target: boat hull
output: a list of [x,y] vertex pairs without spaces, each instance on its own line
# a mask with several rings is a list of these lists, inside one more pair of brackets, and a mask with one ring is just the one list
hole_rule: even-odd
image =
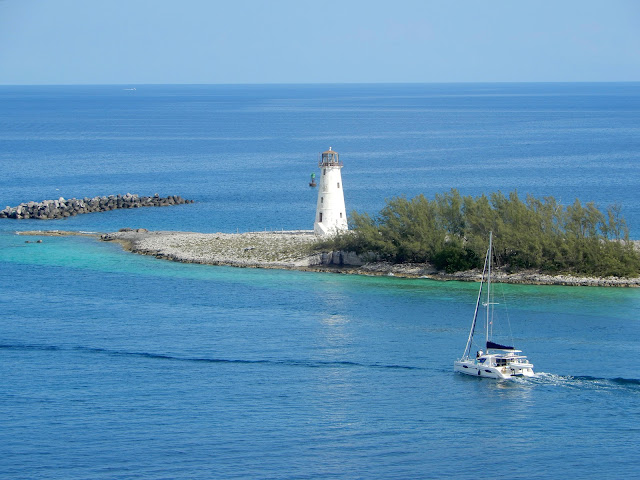
[[459,360],[454,362],[454,371],[463,374],[476,377],[499,379],[508,379],[520,377],[532,377],[535,375],[533,371],[533,365],[529,364],[516,366],[505,366],[499,367],[487,365],[483,365],[472,360]]

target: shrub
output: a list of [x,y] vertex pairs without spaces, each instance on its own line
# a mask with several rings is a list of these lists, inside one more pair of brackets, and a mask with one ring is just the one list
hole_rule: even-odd
[[607,276],[636,276],[640,274],[640,255],[629,240],[627,225],[618,206],[610,206],[604,214],[593,203],[581,204],[579,199],[565,208],[552,197],[536,198],[528,194],[523,202],[515,191],[506,196],[500,192],[478,197],[462,196],[453,188],[450,192],[436,195],[434,200],[428,200],[422,194],[410,200],[403,197],[391,198],[377,216],[352,212],[349,232],[329,240],[319,247],[354,251],[358,254],[372,252],[382,259],[398,263],[413,262],[432,262],[436,268],[450,272],[476,268],[484,257],[489,231],[493,231],[495,252],[498,263],[513,271],[532,268],[547,272],[561,272]]

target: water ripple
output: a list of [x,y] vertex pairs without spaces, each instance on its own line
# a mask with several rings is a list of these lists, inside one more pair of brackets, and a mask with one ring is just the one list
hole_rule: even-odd
[[293,366],[314,368],[329,367],[353,367],[406,370],[425,370],[421,367],[403,365],[372,363],[364,363],[348,361],[331,361],[304,359],[257,359],[253,360],[245,359],[234,359],[199,357],[189,357],[147,352],[136,352],[121,350],[113,350],[95,347],[79,346],[65,347],[53,345],[31,344],[0,344],[0,349],[9,350],[36,351],[76,351],[113,356],[134,357],[161,360],[200,363],[239,364]]
[[571,388],[605,390],[622,389],[640,392],[640,379],[616,377],[614,378],[607,378],[591,376],[582,376],[560,375],[540,372],[531,380],[539,384],[553,385]]

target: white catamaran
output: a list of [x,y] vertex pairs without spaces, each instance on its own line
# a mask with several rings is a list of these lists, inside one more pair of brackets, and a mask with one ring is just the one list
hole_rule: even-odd
[[[473,376],[500,379],[506,379],[525,376],[529,377],[534,376],[533,366],[521,352],[513,347],[499,344],[490,340],[490,333],[493,322],[493,308],[496,303],[492,301],[491,280],[492,246],[492,234],[490,233],[488,250],[486,255],[482,278],[477,300],[472,324],[467,343],[462,357],[454,362],[454,371]],[[486,308],[485,325],[485,342],[486,352],[479,350],[474,357],[469,357],[477,322],[482,293],[486,285],[486,303],[481,304]]]

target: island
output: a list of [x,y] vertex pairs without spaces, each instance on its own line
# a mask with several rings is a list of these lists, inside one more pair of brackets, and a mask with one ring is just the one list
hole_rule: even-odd
[[[374,276],[390,276],[406,278],[421,278],[448,281],[480,281],[482,272],[478,268],[450,273],[437,269],[430,263],[405,263],[399,264],[383,261],[372,261],[365,256],[345,251],[318,251],[319,239],[312,231],[291,231],[232,233],[206,233],[167,231],[149,231],[145,229],[124,228],[117,232],[107,233],[86,233],[62,231],[28,231],[16,232],[20,235],[45,237],[50,236],[77,235],[94,237],[101,241],[119,243],[124,249],[133,253],[152,256],[158,259],[187,263],[252,268],[279,269]],[[544,285],[640,287],[640,278],[608,277],[603,278],[577,275],[552,275],[533,270],[524,270],[512,273],[499,268],[494,274],[494,280],[502,283]]]
[[[332,216],[320,208],[314,230],[276,231],[237,233],[200,233],[124,228],[116,232],[92,235],[103,241],[118,242],[128,251],[171,261],[250,268],[273,268],[447,280],[480,281],[484,248],[490,233],[494,240],[492,253],[497,263],[492,277],[497,282],[548,285],[615,286],[640,287],[640,243],[629,238],[629,231],[618,206],[614,205],[601,212],[592,202],[583,205],[578,199],[566,206],[551,197],[539,199],[528,194],[523,202],[516,191],[504,196],[500,191],[475,197],[461,195],[455,188],[430,200],[421,195],[411,199],[398,197],[387,200],[386,205],[376,216],[352,212],[348,229],[342,203],[331,211],[340,211],[333,224],[324,222]],[[118,208],[177,205],[193,202],[178,196],[149,197],[128,194],[83,200],[32,202],[0,211],[8,218],[46,219]],[[77,235],[77,232],[31,231],[22,235]],[[331,149],[322,155],[336,155]],[[325,205],[322,195],[317,205]]]

